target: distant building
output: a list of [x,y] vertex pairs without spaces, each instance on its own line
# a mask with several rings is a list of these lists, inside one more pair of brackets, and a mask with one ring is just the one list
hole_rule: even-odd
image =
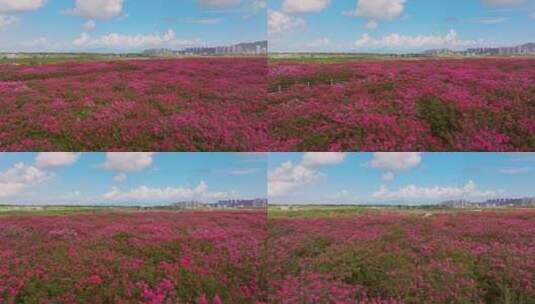
[[267,199],[241,199],[237,200],[221,200],[215,204],[213,206],[217,208],[267,208],[268,203]]
[[448,49],[438,49],[425,51],[424,54],[430,56],[520,56],[535,55],[535,43],[527,43],[522,45],[510,47],[486,47],[472,48],[462,51],[456,51]]
[[163,49],[150,49],[143,51],[144,56],[145,55],[152,56],[160,56],[171,55],[175,55],[177,52],[173,50],[169,49],[161,48]]
[[490,199],[484,202],[480,203],[478,203],[479,206],[492,207],[534,207],[535,205],[535,198],[502,198],[498,199]]
[[207,204],[197,201],[181,201],[183,202],[178,202],[171,205],[170,208],[177,209],[197,209],[206,208],[207,206]]
[[489,199],[485,201],[481,202],[472,202],[465,200],[453,200],[442,202],[440,206],[447,208],[454,208],[458,209],[463,208],[495,208],[518,207],[535,207],[535,198],[496,198],[494,199]]
[[466,200],[449,200],[451,201],[446,201],[440,204],[444,207],[449,208],[467,208],[472,207],[472,203]]
[[429,50],[424,52],[425,55],[434,56],[454,56],[455,54],[456,53],[452,50],[448,49],[437,49],[433,50]]
[[260,55],[267,54],[268,49],[268,45],[267,41],[256,41],[258,42],[242,43],[228,46],[200,47],[191,47],[178,51],[167,49],[150,49],[143,52],[144,55],[153,56],[186,55],[212,56],[227,55]]

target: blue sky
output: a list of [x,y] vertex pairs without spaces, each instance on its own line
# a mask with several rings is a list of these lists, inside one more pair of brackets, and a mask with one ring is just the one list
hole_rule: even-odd
[[270,203],[300,203],[345,204],[349,203],[416,204],[434,203],[452,199],[464,199],[479,201],[491,198],[514,197],[535,197],[535,189],[532,184],[535,179],[535,154],[493,153],[305,153],[269,153],[268,188]]
[[481,46],[509,46],[535,41],[535,0],[352,0],[271,0],[268,4],[268,20],[270,51],[319,51],[406,52],[445,47],[459,49]]
[[0,204],[87,204],[120,205],[138,204],[149,205],[196,199],[206,202],[213,202],[220,199],[241,198],[263,198],[267,196],[266,178],[267,156],[263,154],[207,153],[0,153]]
[[265,0],[153,0],[149,1],[125,0],[0,0],[0,51],[109,51],[120,52],[137,51],[147,48],[166,47],[178,49],[193,45],[224,45],[240,42],[267,39]]

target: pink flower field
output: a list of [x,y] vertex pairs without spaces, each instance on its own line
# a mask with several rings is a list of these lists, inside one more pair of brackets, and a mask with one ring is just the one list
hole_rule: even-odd
[[268,67],[266,58],[204,58],[200,59],[147,60],[69,63],[34,66],[0,65],[0,150],[7,151],[319,151],[535,151],[535,59],[404,60],[362,61],[331,64],[279,63]]
[[327,151],[535,151],[535,59],[512,59],[479,59],[358,61],[332,64],[281,63],[271,65],[269,71],[269,90],[270,108],[268,120],[274,150]]
[[265,259],[262,253],[267,231],[265,212],[117,212],[73,214],[60,216],[31,215],[11,216],[0,216],[0,303],[203,303],[261,303],[267,300],[265,282],[263,278]]
[[133,211],[68,213],[61,215],[0,215],[0,303],[305,303],[532,303],[535,299],[535,212],[522,210],[502,211],[422,212],[365,211],[358,213],[315,213],[311,215],[276,216],[268,220],[265,212],[143,212]]
[[364,213],[359,215],[330,217],[283,217],[270,220],[269,243],[269,291],[271,303],[480,303],[535,303],[535,211],[518,211],[437,213]]
[[144,60],[68,63],[33,66],[0,65],[0,150],[7,151],[226,151],[248,151],[257,150],[268,142],[265,124],[261,117],[265,109],[267,62],[262,58],[206,58],[202,59]]

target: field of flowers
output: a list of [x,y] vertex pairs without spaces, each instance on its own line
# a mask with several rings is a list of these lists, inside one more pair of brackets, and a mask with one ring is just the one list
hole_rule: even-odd
[[202,59],[145,60],[77,62],[30,66],[22,65],[0,65],[0,151],[109,151],[116,150],[139,151],[206,151],[252,151],[267,143],[267,129],[261,117],[266,109],[266,93],[267,60],[262,58],[206,58]]
[[465,303],[535,303],[535,211],[441,212],[434,213],[386,212],[366,212],[349,216],[284,217],[279,214],[269,221],[269,291],[271,303]]
[[270,108],[268,117],[270,134],[276,150],[399,151],[520,151],[535,150],[535,59],[511,59],[394,60],[372,60],[327,64],[315,64],[300,62],[284,62],[271,64],[268,75]]
[[203,303],[262,303],[267,301],[264,273],[265,259],[263,254],[267,230],[265,212],[135,212],[75,213],[61,216],[39,215],[0,215],[0,303]]

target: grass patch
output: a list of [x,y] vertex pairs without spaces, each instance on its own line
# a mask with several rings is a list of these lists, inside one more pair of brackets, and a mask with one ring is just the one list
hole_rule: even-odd
[[270,207],[268,211],[268,217],[273,219],[280,218],[311,218],[334,217],[349,217],[362,214],[368,211],[364,208],[353,206],[311,206],[309,207],[295,207],[291,209],[285,209],[278,207]]
[[282,53],[278,54],[270,54],[268,58],[268,64],[295,63],[325,64],[336,64],[354,61],[383,60],[391,60],[401,58],[397,55],[391,54],[343,54],[330,54],[326,53],[322,54],[314,53],[299,53],[295,54],[291,53]]

